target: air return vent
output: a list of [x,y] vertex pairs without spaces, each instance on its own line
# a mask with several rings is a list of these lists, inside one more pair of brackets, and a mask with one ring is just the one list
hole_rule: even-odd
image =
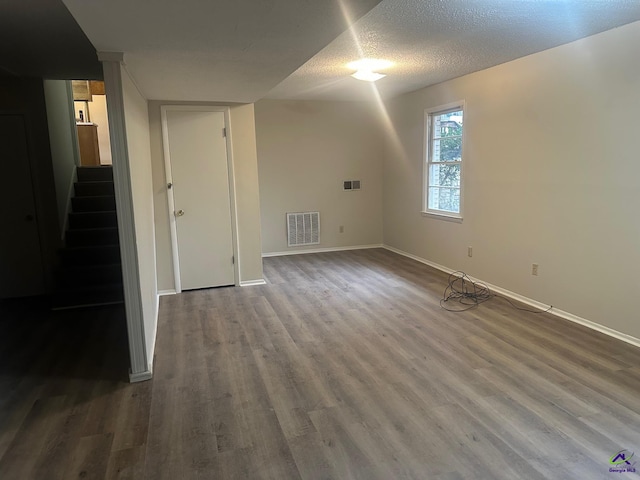
[[319,212],[303,212],[301,213],[287,213],[288,246],[316,245],[320,243],[320,231]]

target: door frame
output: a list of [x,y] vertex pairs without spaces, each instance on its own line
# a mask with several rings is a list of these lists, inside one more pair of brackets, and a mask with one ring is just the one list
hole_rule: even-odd
[[167,111],[191,111],[224,112],[224,121],[229,189],[232,239],[234,262],[234,285],[239,287],[239,266],[240,262],[237,229],[237,218],[235,176],[231,135],[230,106],[184,105],[161,105],[161,119],[165,174],[168,213],[170,229],[175,291],[179,294],[182,290],[180,276],[180,264],[178,247],[176,218],[174,214],[175,208],[173,193],[168,186],[173,182],[172,177],[167,116]]

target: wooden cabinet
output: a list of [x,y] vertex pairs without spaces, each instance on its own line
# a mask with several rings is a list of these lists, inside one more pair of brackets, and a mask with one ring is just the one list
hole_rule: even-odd
[[96,166],[100,165],[100,158],[98,142],[97,125],[92,123],[87,123],[85,124],[77,124],[78,139],[81,161],[81,166]]

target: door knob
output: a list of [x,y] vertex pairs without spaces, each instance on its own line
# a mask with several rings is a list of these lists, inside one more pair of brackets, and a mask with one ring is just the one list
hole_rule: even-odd
[[183,216],[185,212],[183,210],[179,210],[175,212],[174,211],[174,215],[177,217]]

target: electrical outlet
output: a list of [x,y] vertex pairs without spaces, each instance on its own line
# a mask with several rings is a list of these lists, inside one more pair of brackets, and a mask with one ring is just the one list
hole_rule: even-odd
[[473,249],[470,245],[468,248],[468,257],[472,257],[473,255]]
[[342,226],[339,226],[339,233],[344,233],[344,226],[340,225]]
[[535,263],[533,263],[532,266],[531,274],[535,276],[539,275],[538,274],[539,265]]

